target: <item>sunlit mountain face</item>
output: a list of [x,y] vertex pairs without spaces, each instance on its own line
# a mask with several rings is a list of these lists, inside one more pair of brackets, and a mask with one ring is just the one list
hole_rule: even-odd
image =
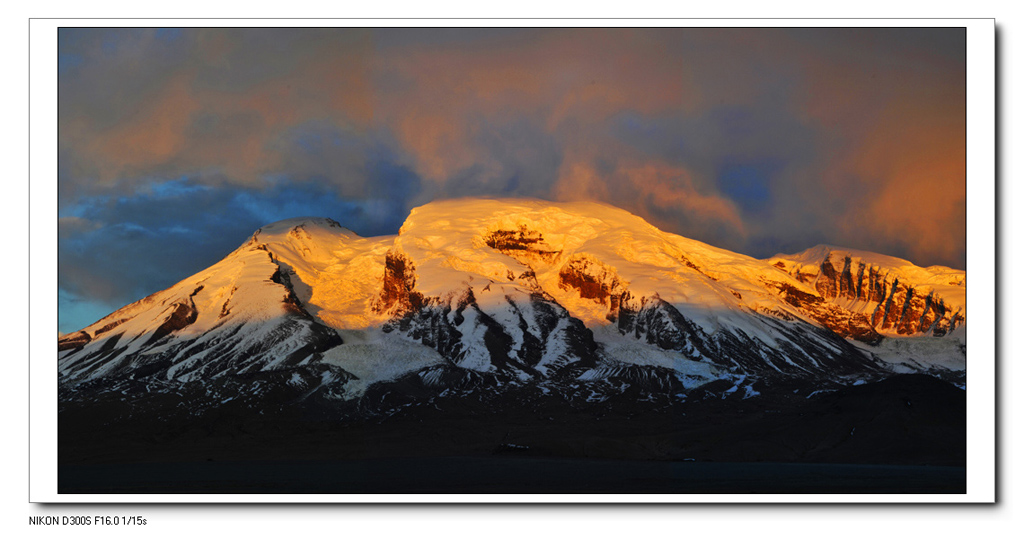
[[[58,340],[62,415],[69,418],[88,412],[123,428],[141,421],[162,432],[188,432],[220,425],[261,437],[286,427],[345,429],[368,421],[396,427],[428,417],[441,429],[497,417],[521,426],[539,421],[630,420],[663,422],[710,413],[735,414],[741,423],[775,408],[789,415],[816,412],[826,399],[858,398],[847,394],[891,386],[900,395],[912,390],[922,403],[962,399],[966,380],[966,272],[938,266],[923,268],[894,257],[824,245],[797,254],[755,259],[666,232],[621,209],[598,203],[556,203],[519,199],[459,199],[414,208],[396,236],[363,238],[327,218],[299,218],[266,225],[217,264]],[[897,398],[882,392],[840,413],[838,420],[879,423],[876,398]],[[677,458],[689,452],[676,440],[657,450],[625,444],[620,457]],[[844,451],[806,448],[784,450],[785,460],[827,460]],[[859,456],[869,461],[911,462],[918,458],[884,451]],[[956,461],[956,443],[927,458]],[[489,442],[495,451],[510,442],[472,440],[470,453]],[[879,436],[910,418],[877,427]],[[691,448],[705,457],[716,447]],[[72,432],[86,423],[65,424]],[[650,435],[678,436],[656,429]]]
[[[807,377],[850,381],[905,367],[951,374],[964,371],[966,272],[943,267],[920,268],[902,259],[828,246],[758,260],[664,232],[628,212],[598,203],[559,204],[527,200],[459,199],[415,208],[397,235],[364,239],[329,219],[301,218],[260,227],[245,244],[211,267],[59,340],[61,371],[68,383],[107,377],[130,377],[141,367],[153,378],[181,382],[288,367],[331,366],[345,381],[381,379],[364,370],[362,355],[385,357],[392,346],[406,347],[414,359],[405,368],[395,365],[412,358],[373,361],[390,375],[429,366],[506,376],[524,383],[585,367],[590,378],[614,365],[655,366],[703,381],[731,376]],[[343,384],[331,391],[344,394]]]

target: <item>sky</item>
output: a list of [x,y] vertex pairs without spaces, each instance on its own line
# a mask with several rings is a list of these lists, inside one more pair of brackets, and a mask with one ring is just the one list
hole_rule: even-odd
[[220,260],[266,223],[299,216],[327,216],[365,237],[396,233],[411,208],[439,199],[474,196],[603,201],[626,209],[664,230],[759,258],[798,251],[823,243],[895,255],[923,266],[966,267],[966,32],[960,28],[561,29],[214,29],[62,28],[58,34],[58,331],[74,332],[126,304],[163,289]]

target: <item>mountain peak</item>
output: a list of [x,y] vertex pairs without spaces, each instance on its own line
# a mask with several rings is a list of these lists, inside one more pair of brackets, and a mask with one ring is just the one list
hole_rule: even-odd
[[[839,377],[880,369],[872,360],[881,340],[900,336],[947,336],[966,322],[964,273],[932,271],[893,257],[823,245],[799,253],[759,260],[663,231],[627,211],[601,203],[475,198],[436,201],[413,209],[397,235],[363,239],[331,219],[310,217],[282,220],[259,228],[248,242],[216,264],[59,341],[62,371],[73,377],[91,377],[140,364],[159,364],[162,377],[185,380],[215,374],[325,364],[363,380],[360,384],[440,362],[462,371],[541,379],[599,368],[603,376],[634,364],[712,378],[709,365],[746,374]],[[933,349],[961,355],[959,341],[946,339]]]
[[258,229],[253,233],[252,238],[256,242],[261,237],[275,236],[288,233],[298,229],[328,230],[335,234],[340,233],[348,235],[355,235],[350,229],[344,227],[339,223],[333,219],[321,217],[306,216],[280,220],[263,226]]

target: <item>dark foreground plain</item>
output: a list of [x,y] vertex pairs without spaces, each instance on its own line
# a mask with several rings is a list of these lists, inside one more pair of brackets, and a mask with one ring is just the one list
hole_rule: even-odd
[[480,408],[463,399],[436,399],[428,406],[411,406],[391,415],[341,421],[320,409],[292,407],[270,416],[242,408],[221,408],[201,416],[126,412],[116,400],[64,405],[60,414],[58,492],[67,494],[226,493],[390,493],[629,494],[634,493],[781,494],[804,493],[899,494],[966,493],[966,392],[935,378],[913,374],[809,397],[785,389],[744,400],[726,400],[710,392],[698,399],[696,391],[687,402],[649,403],[630,397],[575,407],[553,400],[525,408]]
[[953,494],[965,492],[966,471],[964,467],[871,465],[812,463],[746,463],[635,461],[533,457],[492,456],[488,457],[449,457],[357,460],[353,461],[278,461],[141,463],[65,466],[60,469],[61,494],[530,494]]

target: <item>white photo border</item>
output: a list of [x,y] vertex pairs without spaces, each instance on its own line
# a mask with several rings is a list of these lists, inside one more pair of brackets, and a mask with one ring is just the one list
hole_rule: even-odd
[[[996,166],[995,161],[995,20],[987,19],[530,19],[33,19],[29,21],[30,69],[30,333],[29,337],[30,459],[30,502],[65,503],[596,503],[992,503],[996,496],[996,396],[995,225]],[[970,277],[968,295],[972,321],[968,328],[969,356],[967,493],[954,495],[466,495],[64,495],[57,493],[57,368],[54,330],[57,326],[57,29],[69,27],[251,27],[255,26],[322,27],[419,27],[426,26],[475,27],[479,26],[536,27],[964,27],[967,33],[967,267]]]

